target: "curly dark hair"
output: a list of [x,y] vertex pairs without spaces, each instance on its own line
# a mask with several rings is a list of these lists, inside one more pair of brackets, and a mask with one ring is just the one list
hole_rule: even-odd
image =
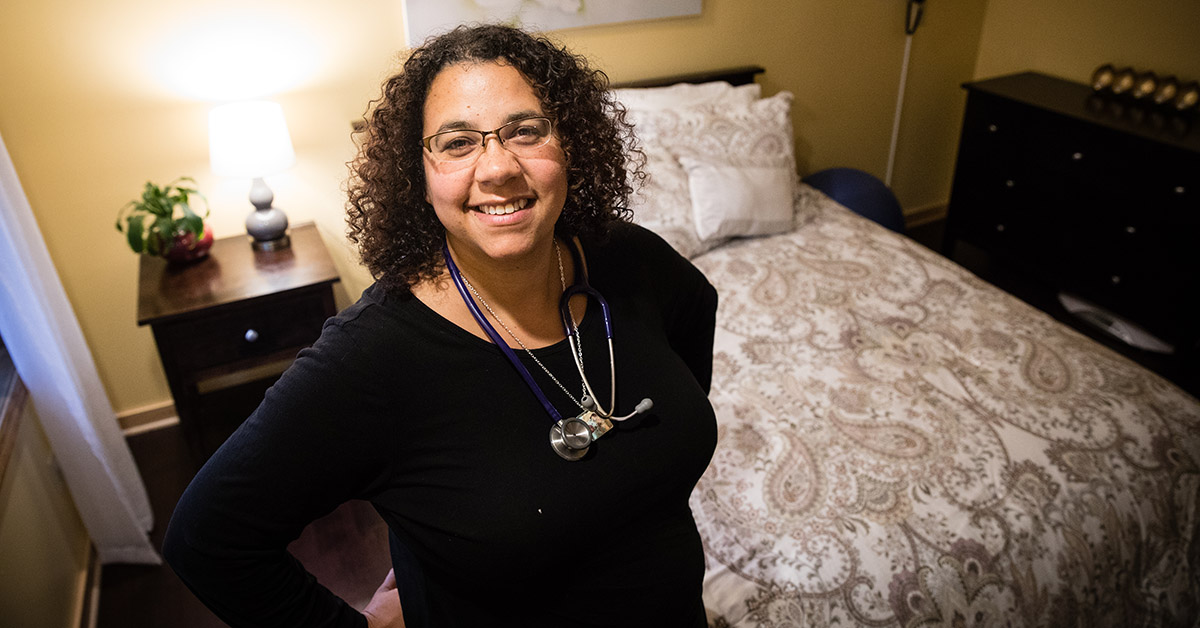
[[632,183],[645,177],[624,108],[611,97],[606,74],[589,66],[586,60],[547,39],[508,26],[462,26],[430,40],[411,52],[401,71],[384,82],[382,95],[369,105],[361,148],[350,166],[347,210],[348,238],[359,247],[360,258],[378,282],[390,290],[406,290],[419,281],[437,276],[444,266],[440,253],[445,231],[425,196],[426,185],[421,146],[424,105],[431,83],[442,70],[457,63],[500,61],[515,67],[528,80],[554,125],[566,157],[568,196],[555,228],[559,236],[603,240],[613,223],[629,220],[630,212],[626,206]]

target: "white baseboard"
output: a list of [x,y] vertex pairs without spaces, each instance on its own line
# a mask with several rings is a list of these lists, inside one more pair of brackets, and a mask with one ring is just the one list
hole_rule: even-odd
[[178,417],[173,402],[168,401],[147,406],[122,413],[117,416],[118,424],[126,437],[178,424]]
[[914,227],[945,218],[947,214],[947,203],[939,203],[922,207],[905,210],[904,216],[906,227]]
[[77,602],[80,612],[78,624],[79,628],[97,628],[98,618],[102,565],[98,559],[98,555],[93,545],[89,551],[88,561],[81,584],[77,591]]

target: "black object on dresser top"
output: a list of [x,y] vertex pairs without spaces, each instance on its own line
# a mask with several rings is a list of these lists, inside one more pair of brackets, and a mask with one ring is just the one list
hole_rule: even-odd
[[1176,347],[1176,355],[1185,360],[1200,350],[1200,184],[1200,136],[1194,115],[1171,113],[1121,98],[1096,94],[1087,86],[1030,71],[966,84],[968,95],[942,251],[954,259],[962,242],[984,252],[993,264],[1052,290],[1076,295],[1143,328]]

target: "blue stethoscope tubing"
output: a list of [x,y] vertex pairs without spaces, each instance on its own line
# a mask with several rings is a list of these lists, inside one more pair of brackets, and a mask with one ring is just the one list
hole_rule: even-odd
[[[591,403],[590,408],[600,416],[618,421],[629,417],[614,417],[616,393],[615,361],[613,343],[613,335],[609,305],[600,293],[589,285],[587,271],[573,247],[572,254],[576,262],[577,275],[581,280],[565,289],[560,301],[560,311],[562,322],[571,351],[587,396]],[[598,398],[585,375],[578,343],[582,343],[582,339],[578,336],[578,328],[574,323],[570,308],[570,300],[575,294],[593,297],[600,307],[608,346],[610,369],[610,410],[605,410],[599,403]]]
[[[564,329],[585,389],[594,404],[595,397],[583,371],[583,367],[578,358],[576,330],[573,324],[569,304],[570,298],[578,294],[593,297],[600,306],[609,349],[610,367],[612,382],[610,403],[613,407],[611,411],[605,412],[595,403],[595,412],[607,418],[622,419],[610,416],[615,409],[615,359],[613,351],[613,337],[609,306],[605,299],[588,283],[586,270],[577,262],[579,282],[567,288],[561,297],[560,308]],[[452,279],[464,302],[477,322],[491,340],[505,355],[555,423],[562,421],[563,417],[549,400],[514,351],[487,320],[472,297],[450,253],[448,243],[444,241],[442,249],[445,261]]]

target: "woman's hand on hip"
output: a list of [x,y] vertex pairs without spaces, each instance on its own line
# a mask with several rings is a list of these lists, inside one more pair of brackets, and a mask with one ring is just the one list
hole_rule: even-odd
[[368,628],[404,628],[405,624],[403,619],[402,608],[397,589],[394,570],[390,570],[385,579],[362,612],[367,619]]

